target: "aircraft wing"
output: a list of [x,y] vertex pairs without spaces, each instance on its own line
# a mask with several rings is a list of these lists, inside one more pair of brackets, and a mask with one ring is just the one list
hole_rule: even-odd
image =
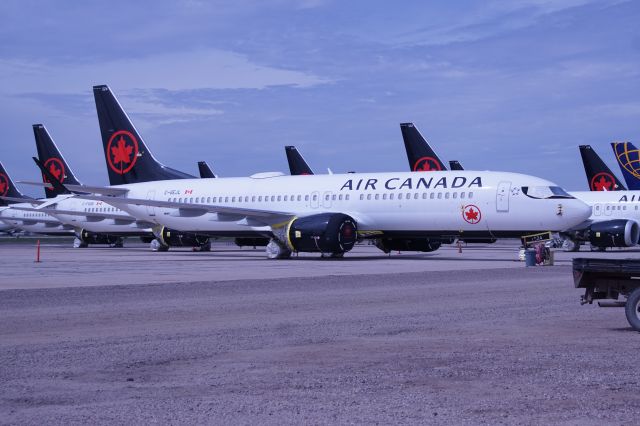
[[126,194],[130,191],[124,188],[106,187],[79,185],[67,184],[63,186],[70,191],[76,193],[80,192],[85,193],[99,194],[113,196],[121,196]]
[[40,212],[52,215],[59,214],[77,216],[82,216],[106,219],[116,219],[136,221],[137,220],[135,217],[128,215],[108,213],[92,212],[83,212],[71,210],[52,209],[44,208],[15,207],[14,207],[9,207],[15,210]]
[[[77,198],[89,200],[102,201],[112,205],[120,206],[133,205],[154,207],[179,209],[181,215],[188,216],[195,216],[199,214],[212,213],[217,213],[222,216],[228,216],[228,219],[220,219],[223,220],[232,220],[236,221],[244,219],[260,222],[263,225],[274,225],[294,217],[294,213],[288,212],[246,208],[204,204],[171,202],[160,200],[152,200],[118,197],[114,197],[102,195],[94,195],[76,194]],[[249,224],[252,226],[260,226],[257,224]]]
[[34,186],[42,187],[51,189],[54,186],[50,183],[39,182],[31,181],[21,181],[23,180],[17,182],[19,183]]
[[46,200],[34,199],[26,198],[8,197],[0,196],[0,199],[7,201],[22,203],[36,204],[37,205],[43,204],[47,201]]

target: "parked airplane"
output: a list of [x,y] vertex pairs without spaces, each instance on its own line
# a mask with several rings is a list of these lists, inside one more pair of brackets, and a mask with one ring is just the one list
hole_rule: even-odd
[[588,182],[589,187],[591,191],[614,191],[627,190],[621,182],[620,182],[609,168],[593,149],[590,145],[580,145],[579,148],[584,167]]
[[623,177],[627,185],[630,190],[640,190],[640,152],[633,143],[627,142],[615,142],[611,144],[615,156],[623,175]]
[[19,210],[20,207],[31,208],[45,201],[39,200],[35,200],[21,193],[17,188],[2,164],[0,162],[0,220],[4,225],[30,232],[48,235],[72,235],[72,229],[63,225],[58,219],[41,211],[27,211]]
[[[371,238],[382,236],[397,239],[420,238],[435,245],[450,241],[458,236],[487,237],[519,236],[533,232],[567,229],[584,221],[590,215],[590,208],[550,182],[535,177],[512,173],[482,172],[385,173],[285,176],[280,173],[262,173],[244,178],[150,180],[131,183],[136,177],[152,175],[159,168],[139,135],[107,86],[95,86],[94,90],[102,135],[104,151],[112,186],[90,188],[94,195],[78,194],[81,199],[107,202],[121,208],[141,220],[191,233],[249,232],[272,238],[266,249],[269,258],[285,258],[294,252],[317,252],[340,256],[352,248],[358,237]],[[86,192],[89,188],[69,185],[69,189]]]

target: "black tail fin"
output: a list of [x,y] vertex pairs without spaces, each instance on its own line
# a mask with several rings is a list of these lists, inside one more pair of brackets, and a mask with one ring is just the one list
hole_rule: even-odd
[[[0,196],[5,197],[19,198],[27,200],[31,198],[21,193],[17,188],[4,167],[0,161]],[[15,203],[15,201],[7,201],[0,199],[0,206],[5,206],[9,204]]]
[[215,178],[217,177],[209,166],[205,161],[200,161],[199,163],[198,161],[198,166],[199,170],[200,178]]
[[414,125],[413,123],[401,123],[400,126],[411,171],[434,171],[447,170],[446,167]]
[[624,186],[617,178],[590,145],[580,145],[579,148],[583,163],[589,186],[591,191],[604,191],[627,190]]
[[[80,185],[80,183],[76,178],[68,164],[60,152],[44,125],[40,124],[34,124],[33,128],[39,160],[55,179],[64,184]],[[47,198],[52,198],[60,194],[54,186],[50,188],[45,188],[45,194]],[[43,173],[43,182],[50,183],[49,179]]]
[[166,167],[155,159],[114,95],[107,85],[93,86],[95,100],[109,177],[110,185],[115,185],[162,180],[185,179],[195,177],[188,174]]
[[71,193],[57,178],[40,160],[35,157],[31,157],[40,169],[44,179],[52,185],[53,191],[58,195],[63,194],[67,194]]
[[449,160],[450,170],[456,170],[460,171],[464,170],[463,166],[461,165],[459,161],[455,160]]
[[285,150],[290,170],[290,175],[312,175],[314,174],[312,170],[302,156],[298,151],[295,146],[285,146]]

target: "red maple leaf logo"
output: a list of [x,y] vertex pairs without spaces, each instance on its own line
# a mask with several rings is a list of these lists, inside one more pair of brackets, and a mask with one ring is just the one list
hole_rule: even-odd
[[430,157],[424,157],[417,160],[414,166],[414,171],[440,171],[441,167],[436,160]]
[[8,188],[7,182],[0,180],[0,194],[4,195],[5,192],[7,192]]
[[127,145],[122,135],[117,142],[117,146],[111,148],[111,152],[113,156],[113,163],[128,164],[132,161],[130,158],[133,151],[133,146]]
[[54,163],[51,163],[50,168],[49,166],[49,171],[57,180],[62,181],[62,175],[61,177],[62,171],[63,170],[56,168],[56,167]]
[[613,186],[613,182],[609,180],[603,176],[601,176],[599,180],[595,181],[594,182],[594,187],[596,191],[607,191],[611,190]]
[[465,212],[466,217],[468,221],[473,222],[478,220],[478,211],[474,211],[473,208],[470,208],[469,210]]

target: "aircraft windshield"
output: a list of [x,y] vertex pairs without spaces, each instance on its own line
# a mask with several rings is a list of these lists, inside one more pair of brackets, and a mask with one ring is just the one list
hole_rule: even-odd
[[569,194],[563,189],[557,186],[537,186],[533,187],[521,187],[524,194],[531,198],[542,199],[570,199],[574,197]]

